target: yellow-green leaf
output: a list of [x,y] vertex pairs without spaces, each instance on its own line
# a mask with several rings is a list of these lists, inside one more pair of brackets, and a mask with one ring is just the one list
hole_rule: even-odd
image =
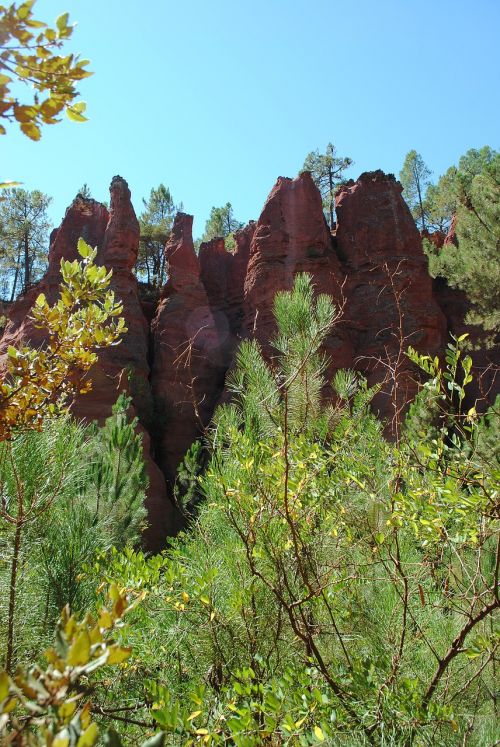
[[80,737],[77,743],[77,747],[93,747],[97,741],[98,733],[98,727],[95,722],[90,724],[90,725]]
[[60,718],[66,721],[72,716],[76,709],[76,705],[77,705],[75,701],[66,701],[61,704],[58,710]]
[[317,739],[321,742],[325,741],[325,736],[321,728],[317,725],[314,728],[314,734]]
[[4,700],[8,695],[9,691],[10,679],[6,671],[2,671],[0,674],[0,702]]
[[129,658],[131,653],[131,649],[127,647],[122,647],[115,645],[108,648],[108,652],[109,650],[107,661],[108,664],[118,664],[123,662]]
[[89,635],[87,630],[83,630],[77,637],[70,649],[67,658],[67,664],[74,666],[83,665],[89,662],[90,654],[90,648],[91,644]]
[[92,250],[92,248],[85,242],[83,238],[79,238],[77,248],[78,252],[82,258],[86,258],[91,254]]
[[76,122],[84,122],[88,121],[88,118],[84,116],[80,113],[77,111],[75,111],[74,107],[67,107],[66,109],[66,113],[69,119]]

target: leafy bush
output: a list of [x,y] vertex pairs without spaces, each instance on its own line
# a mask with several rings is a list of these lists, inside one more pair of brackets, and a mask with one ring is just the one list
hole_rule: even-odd
[[116,680],[92,680],[92,707],[108,729],[108,744],[134,743],[159,729],[155,739],[171,744],[297,745],[332,744],[364,745],[491,744],[500,737],[495,717],[495,666],[500,637],[496,627],[500,546],[498,527],[499,463],[491,444],[497,410],[482,418],[474,410],[462,411],[465,387],[470,383],[471,360],[461,352],[462,339],[449,344],[444,370],[437,361],[410,350],[408,355],[427,377],[398,442],[390,444],[368,406],[375,392],[355,372],[341,372],[335,377],[336,403],[322,404],[325,364],[320,347],[336,316],[329,297],[315,297],[308,276],[299,276],[292,291],[276,296],[275,311],[278,329],[273,360],[265,360],[256,342],[243,343],[229,385],[234,399],[218,409],[205,444],[210,457],[203,475],[190,470],[188,482],[205,496],[188,532],[176,539],[166,553],[149,558],[131,548],[111,551],[95,560],[88,573],[144,597],[120,632],[120,641],[134,650]]

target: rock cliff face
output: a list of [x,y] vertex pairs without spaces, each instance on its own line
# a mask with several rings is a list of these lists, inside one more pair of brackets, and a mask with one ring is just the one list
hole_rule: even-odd
[[43,343],[43,331],[35,328],[30,321],[29,313],[39,293],[44,292],[50,302],[54,302],[58,295],[61,259],[73,260],[78,257],[76,246],[80,236],[98,250],[96,262],[113,270],[111,288],[123,303],[123,312],[128,330],[119,346],[100,352],[98,363],[90,371],[93,386],[92,391],[76,400],[72,409],[76,417],[102,422],[109,416],[120,391],[127,390],[132,396],[132,414],[137,413],[142,425],[145,458],[149,477],[148,504],[150,527],[147,540],[151,547],[159,547],[173,522],[173,510],[171,502],[167,499],[164,477],[151,455],[149,435],[145,427],[151,421],[152,409],[149,383],[148,346],[149,330],[141,309],[136,280],[132,270],[136,262],[139,238],[139,227],[131,201],[127,183],[120,177],[114,177],[110,189],[110,212],[98,202],[78,196],[68,209],[61,225],[51,236],[48,269],[42,280],[14,304],[10,312],[9,320],[0,344],[0,356],[11,345],[30,344],[37,346]]
[[192,235],[192,216],[179,212],[175,219],[172,235],[165,247],[168,277],[156,315],[152,322],[153,342],[153,365],[151,382],[157,416],[157,440],[159,444],[159,462],[171,489],[174,483],[177,468],[190,444],[200,435],[210,419],[223,385],[224,371],[221,359],[219,335],[205,287],[200,278],[200,265],[194,250]]
[[[112,180],[110,213],[102,204],[78,196],[68,210],[60,228],[52,236],[47,273],[38,285],[13,305],[0,348],[28,340],[35,344],[43,343],[43,335],[30,324],[29,312],[39,291],[54,301],[58,294],[60,258],[74,259],[79,236],[98,249],[98,262],[113,270],[112,287],[123,302],[128,331],[120,346],[103,352],[92,374],[93,392],[75,402],[74,413],[86,419],[103,421],[121,389],[129,390],[133,398],[133,407],[141,421],[150,480],[148,503],[150,526],[146,541],[151,549],[158,549],[165,536],[179,528],[179,516],[171,502],[177,467],[192,442],[202,434],[224,392],[224,379],[240,340],[251,336],[259,340],[267,357],[272,355],[271,341],[275,331],[272,309],[275,292],[291,288],[297,272],[310,272],[317,293],[327,293],[344,312],[323,346],[330,360],[329,375],[339,368],[356,368],[366,375],[370,384],[383,383],[374,406],[388,422],[388,432],[394,434],[401,408],[415,392],[414,372],[402,352],[410,345],[429,354],[443,354],[449,333],[468,331],[463,321],[467,308],[466,298],[440,281],[431,282],[417,229],[401,194],[401,186],[393,176],[379,171],[364,174],[343,186],[336,197],[337,227],[332,234],[327,227],[318,190],[307,172],[293,179],[278,178],[259,218],[235,234],[236,250],[227,252],[222,238],[203,244],[197,258],[192,241],[192,217],[179,212],[165,250],[169,276],[157,307],[149,300],[141,307],[137,282],[132,272],[137,256],[139,229],[126,182],[118,176]],[[494,384],[495,358],[488,353],[479,357],[480,366],[490,366],[483,382],[491,401]],[[428,237],[439,246],[445,237]],[[444,241],[454,241],[453,230]]]
[[377,171],[362,174],[356,182],[350,182],[339,191],[336,198],[337,226],[335,239],[347,273],[345,321],[354,352],[355,366],[367,376],[369,384],[385,381],[382,391],[376,400],[375,405],[383,417],[389,419],[392,426],[397,427],[399,408],[414,395],[416,387],[414,371],[402,352],[410,345],[420,351],[435,355],[444,347],[447,321],[433,296],[432,281],[427,270],[427,262],[422,249],[421,238],[408,208],[402,197],[402,187],[393,176]]
[[340,298],[342,277],[338,261],[332,246],[332,240],[323,215],[321,197],[310,175],[307,171],[295,179],[279,178],[268,198],[256,226],[251,243],[248,265],[244,286],[244,307],[243,327],[245,334],[256,337],[266,350],[274,333],[273,302],[276,291],[290,289],[293,285],[295,275],[300,272],[309,272],[312,276],[317,292],[331,294],[336,301]]

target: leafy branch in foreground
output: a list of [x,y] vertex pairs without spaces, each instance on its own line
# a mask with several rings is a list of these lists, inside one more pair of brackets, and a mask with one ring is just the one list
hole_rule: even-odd
[[[36,0],[27,0],[20,4],[0,5],[0,134],[7,134],[3,122],[17,122],[22,132],[33,140],[40,140],[42,124],[56,124],[60,113],[64,110],[71,120],[78,122],[86,121],[84,113],[86,106],[84,102],[76,102],[78,82],[93,74],[85,68],[90,62],[72,54],[60,55],[56,53],[72,35],[74,26],[68,23],[68,12],[58,17],[54,28],[34,18],[32,9]],[[33,100],[26,103],[20,103],[16,89],[23,84],[34,89]],[[49,94],[40,101],[41,94]]]
[[68,747],[73,744],[82,747],[91,747],[97,742],[99,727],[92,719],[92,703],[87,694],[90,675],[106,666],[120,665],[130,657],[130,649],[115,642],[110,636],[121,628],[123,616],[140,601],[141,595],[133,599],[114,585],[109,588],[107,605],[102,607],[96,618],[88,614],[83,621],[78,621],[70,612],[67,606],[63,611],[56,631],[55,645],[46,652],[47,666],[43,668],[36,664],[26,669],[20,667],[12,678],[6,671],[0,672],[0,735],[3,745],[15,745],[19,747]]
[[126,329],[122,313],[123,308],[109,288],[112,273],[94,264],[97,250],[92,250],[81,238],[77,246],[82,262],[61,260],[61,274],[60,299],[51,307],[43,294],[39,295],[31,312],[35,326],[46,331],[47,341],[39,350],[26,345],[18,349],[10,345],[7,351],[7,375],[0,385],[0,441],[9,438],[15,428],[40,428],[45,417],[61,412],[75,394],[87,392],[91,389],[91,382],[85,376],[97,359],[97,349],[117,344]]

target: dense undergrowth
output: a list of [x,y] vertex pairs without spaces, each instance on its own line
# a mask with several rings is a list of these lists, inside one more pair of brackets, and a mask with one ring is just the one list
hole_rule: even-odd
[[[27,500],[36,491],[44,513],[25,530],[13,628],[15,661],[0,680],[1,730],[5,744],[78,745],[194,744],[233,745],[494,745],[500,737],[495,689],[498,665],[498,578],[500,559],[498,524],[498,406],[483,416],[461,407],[471,376],[471,359],[461,351],[462,339],[449,344],[444,365],[410,350],[408,354],[426,378],[395,444],[384,439],[383,426],[369,410],[375,392],[355,372],[338,372],[333,383],[336,404],[325,406],[321,400],[326,364],[319,349],[336,316],[329,297],[314,297],[309,277],[298,276],[293,290],[275,296],[277,331],[273,363],[266,363],[256,342],[242,343],[230,382],[232,400],[218,409],[203,444],[193,449],[182,468],[190,526],[160,555],[148,557],[133,546],[142,519],[137,481],[116,492],[117,450],[125,441],[130,447],[125,475],[139,469],[133,429],[126,419],[123,400],[104,431],[78,426],[65,417],[2,445],[2,501]],[[6,600],[11,576],[13,528],[3,523],[1,585]],[[52,642],[55,613],[69,603],[75,616],[65,611],[47,664],[42,650]],[[2,650],[10,624],[4,603],[1,608]],[[203,449],[209,466],[199,475],[195,458]]]

